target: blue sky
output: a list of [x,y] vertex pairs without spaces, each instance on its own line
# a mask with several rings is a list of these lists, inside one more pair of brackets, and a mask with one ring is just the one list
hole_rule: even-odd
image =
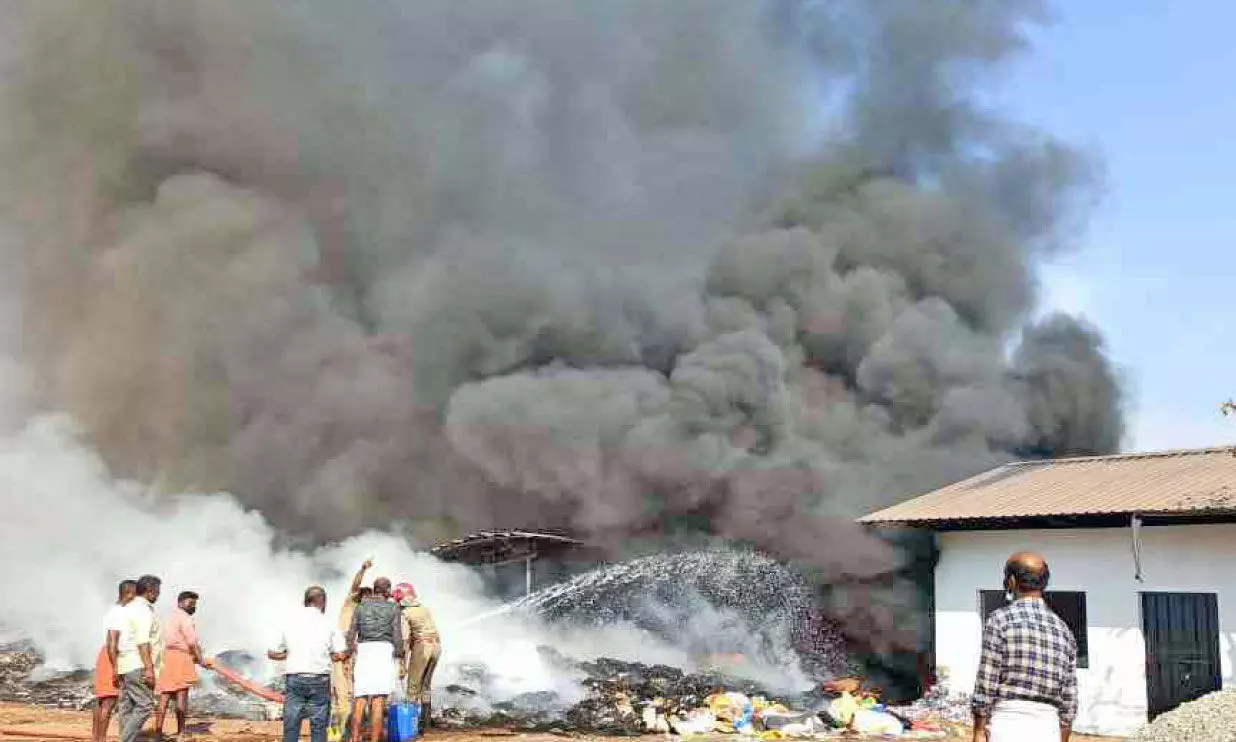
[[1104,331],[1111,355],[1127,381],[1130,399],[1130,429],[1126,450],[1148,450],[1236,443],[1236,419],[1220,417],[1218,403],[1236,395],[1236,188],[1236,44],[1232,44],[1236,2],[1091,1],[1057,3],[1054,23],[1034,35],[1035,47],[1001,82],[1000,105],[1016,116],[1097,152],[1106,164],[1106,193],[1080,240],[1079,250],[1044,269],[1046,303],[1084,315]]

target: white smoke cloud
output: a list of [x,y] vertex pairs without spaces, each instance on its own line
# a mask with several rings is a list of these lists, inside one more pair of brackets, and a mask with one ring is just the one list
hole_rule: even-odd
[[[446,647],[439,685],[457,681],[463,665],[482,664],[493,677],[488,700],[501,700],[522,692],[553,690],[569,701],[583,693],[576,680],[543,661],[537,646],[551,645],[576,658],[607,656],[692,667],[692,657],[633,627],[618,625],[599,628],[556,630],[507,611],[485,595],[481,578],[468,568],[439,562],[396,534],[371,531],[340,543],[305,552],[282,546],[264,518],[226,494],[188,494],[156,497],[146,485],[114,479],[96,453],[80,441],[76,425],[65,415],[46,415],[30,419],[23,428],[0,441],[0,583],[6,586],[6,599],[0,602],[0,637],[29,639],[43,651],[47,668],[90,667],[103,640],[101,621],[120,580],[151,573],[165,580],[159,609],[168,610],[181,590],[192,589],[202,596],[197,620],[207,654],[239,649],[260,656],[271,646],[283,619],[299,606],[305,586],[322,583],[328,590],[328,612],[334,616],[353,572],[366,557],[376,561],[368,581],[379,575],[412,582],[437,619]],[[773,683],[794,684],[800,677],[785,668],[753,668],[754,676]],[[701,604],[697,621],[700,632],[725,619],[722,611]]]

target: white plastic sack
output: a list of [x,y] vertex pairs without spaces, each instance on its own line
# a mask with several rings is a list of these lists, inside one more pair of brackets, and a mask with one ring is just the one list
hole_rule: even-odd
[[861,733],[870,734],[881,734],[897,736],[904,734],[904,727],[900,721],[887,713],[861,708],[854,712],[853,723],[853,729]]

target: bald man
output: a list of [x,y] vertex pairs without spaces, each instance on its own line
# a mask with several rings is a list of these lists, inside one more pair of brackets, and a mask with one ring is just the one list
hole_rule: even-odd
[[1044,593],[1050,578],[1050,570],[1045,560],[1037,554],[1022,551],[1009,558],[1004,571],[1004,587],[1012,602],[992,612],[984,627],[981,656],[972,702],[974,742],[1067,742],[1077,709],[1076,641],[1066,624],[1045,604]]
[[342,634],[325,614],[327,599],[325,590],[317,585],[306,588],[303,600],[303,609],[291,616],[276,645],[267,652],[269,659],[284,662],[285,694],[283,713],[283,742],[298,742],[303,719],[309,718],[310,742],[326,742],[329,717],[331,666],[347,659],[346,645]]

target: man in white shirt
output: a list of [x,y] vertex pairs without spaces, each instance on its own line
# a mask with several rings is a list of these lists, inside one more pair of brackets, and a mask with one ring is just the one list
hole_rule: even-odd
[[160,595],[161,579],[152,575],[145,575],[137,580],[137,596],[125,606],[123,628],[119,635],[116,670],[121,682],[118,712],[121,717],[121,742],[134,742],[151,713],[155,702],[154,689],[156,676],[162,653],[161,628],[154,606]]
[[133,580],[123,580],[119,584],[117,601],[108,611],[104,619],[104,642],[96,661],[94,684],[96,702],[93,716],[92,731],[92,742],[105,742],[106,734],[115,706],[120,695],[120,683],[116,668],[116,661],[118,654],[119,635],[125,630],[126,615],[125,608],[136,596],[137,583]]
[[271,660],[284,661],[285,691],[283,718],[283,742],[296,742],[299,738],[301,723],[305,715],[310,719],[310,742],[326,742],[330,708],[332,662],[343,662],[348,655],[342,633],[326,615],[326,591],[318,586],[312,586],[305,591],[303,608],[290,618],[274,648],[267,652]]

